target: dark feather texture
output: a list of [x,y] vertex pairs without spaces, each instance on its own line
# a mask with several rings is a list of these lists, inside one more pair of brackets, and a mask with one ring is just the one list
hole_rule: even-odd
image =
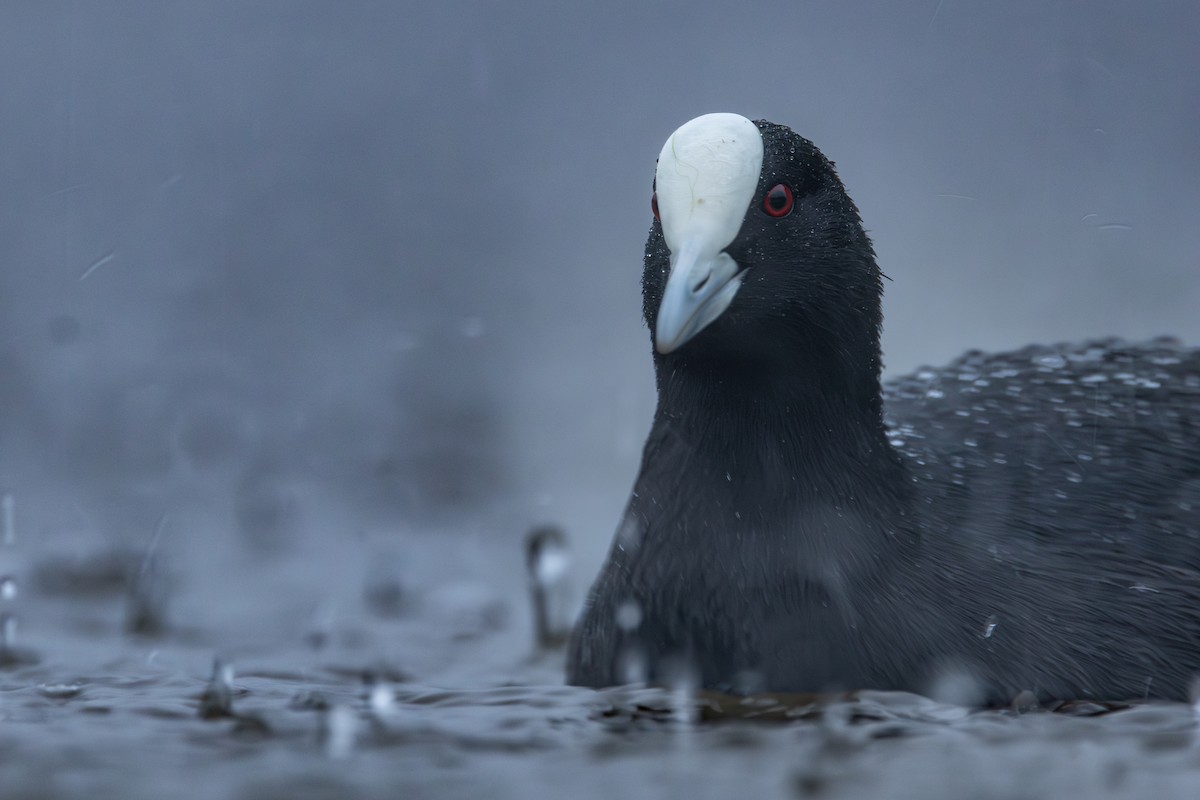
[[[868,688],[930,692],[944,676],[966,675],[984,703],[1006,703],[1024,689],[1043,699],[1187,698],[1200,657],[1200,354],[1165,339],[1135,346],[1114,340],[988,355],[971,353],[943,369],[925,369],[880,390],[881,275],[857,212],[830,163],[813,144],[781,126],[758,121],[765,143],[759,190],[728,253],[747,270],[740,291],[725,313],[675,353],[654,355],[659,402],[626,516],[572,639],[567,676],[572,683],[601,686],[639,677],[666,682],[680,665],[698,676],[702,686],[723,691],[809,691]],[[652,332],[668,269],[668,252],[656,221],[645,250],[645,316]],[[782,181],[796,190],[794,213],[778,220],[758,211],[765,191]]]

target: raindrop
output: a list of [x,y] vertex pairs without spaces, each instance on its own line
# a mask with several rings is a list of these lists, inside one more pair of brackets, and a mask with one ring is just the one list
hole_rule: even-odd
[[983,685],[969,671],[960,668],[946,669],[933,680],[928,692],[929,697],[941,703],[966,707],[977,707],[986,699]]
[[477,338],[482,336],[486,332],[486,327],[483,319],[476,317],[468,317],[463,322],[461,331],[463,336],[469,338]]
[[641,625],[643,614],[641,606],[637,601],[631,599],[625,601],[618,606],[615,617],[616,624],[623,631],[627,633],[634,631]]
[[627,551],[634,550],[640,546],[643,535],[643,529],[642,525],[635,515],[631,514],[624,518],[617,532],[617,544],[623,549]]
[[982,635],[983,638],[987,639],[991,638],[998,624],[998,616],[993,614],[986,619]]
[[79,276],[78,280],[82,281],[86,279],[93,273],[101,267],[110,262],[116,257],[115,251],[111,251],[91,263],[83,273]]

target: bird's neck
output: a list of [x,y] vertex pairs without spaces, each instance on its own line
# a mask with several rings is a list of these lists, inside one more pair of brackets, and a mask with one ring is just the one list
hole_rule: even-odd
[[740,565],[757,546],[772,565],[763,574],[835,589],[852,575],[876,575],[912,555],[918,545],[911,478],[888,440],[882,419],[879,379],[868,352],[838,352],[847,358],[843,365],[819,350],[801,350],[782,368],[778,358],[766,363],[751,358],[729,361],[657,358],[658,405],[628,513],[634,523],[647,522],[639,557],[668,564],[678,548],[704,544],[712,561]]
[[719,360],[659,359],[656,365],[659,396],[652,439],[688,455],[684,461],[690,480],[717,485],[723,483],[752,487],[760,498],[766,491],[790,504],[880,502],[869,495],[908,484],[901,461],[888,442],[883,422],[877,349],[858,353],[803,347],[789,354],[786,363],[773,356],[768,363],[754,358]]

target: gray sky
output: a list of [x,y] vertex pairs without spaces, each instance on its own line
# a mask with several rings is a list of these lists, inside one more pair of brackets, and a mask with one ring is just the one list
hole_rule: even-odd
[[367,519],[429,520],[462,508],[486,509],[486,523],[512,531],[544,516],[567,523],[592,557],[606,544],[636,467],[653,402],[648,335],[641,323],[639,281],[654,158],[668,133],[692,116],[720,109],[789,124],[833,157],[874,238],[887,283],[885,357],[892,372],[945,361],[968,347],[992,349],[1113,334],[1139,338],[1166,332],[1200,342],[1200,3],[1181,2],[823,2],[719,3],[65,2],[7,3],[0,22],[0,483],[34,495],[67,491],[101,529],[154,517],[142,489],[197,476],[222,493],[253,492],[260,476],[313,480]]

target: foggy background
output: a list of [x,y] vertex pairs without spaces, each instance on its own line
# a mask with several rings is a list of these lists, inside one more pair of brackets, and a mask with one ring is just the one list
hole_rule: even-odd
[[519,535],[543,519],[564,523],[578,545],[580,581],[591,580],[633,480],[654,402],[648,336],[640,318],[640,275],[654,157],[672,129],[702,112],[733,111],[790,125],[835,159],[887,272],[884,353],[889,373],[945,362],[962,351],[1107,335],[1200,337],[1200,3],[1181,2],[826,2],[722,3],[382,2],[43,2],[0,9],[0,486],[15,492],[24,538],[43,542],[146,541],[160,516],[173,514],[175,538],[265,562],[281,553],[332,564],[337,542],[419,539],[435,550],[452,541],[512,543],[511,558],[483,568],[520,570]]

